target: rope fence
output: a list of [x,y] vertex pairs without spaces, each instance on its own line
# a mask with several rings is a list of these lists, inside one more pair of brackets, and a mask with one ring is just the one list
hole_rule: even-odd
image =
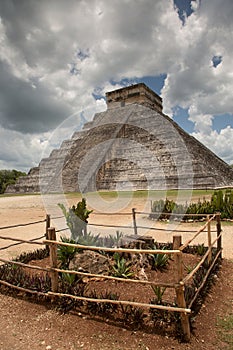
[[[137,215],[146,215],[148,216],[152,214],[154,215],[156,213],[152,213],[140,211],[136,211],[133,207],[131,212],[120,212],[116,213],[96,212],[92,212],[92,215],[101,216],[132,216],[132,224],[134,225],[122,225],[104,224],[92,222],[87,224],[87,226],[112,228],[121,229],[133,230],[135,236],[139,235],[138,234],[138,229],[145,230],[157,231],[185,233],[194,233],[197,231],[195,230],[190,230],[172,229],[174,228],[168,229],[159,227],[155,227],[151,225],[147,226],[139,225],[137,221]],[[171,213],[170,216],[181,217],[206,217],[209,215],[207,214],[175,214]],[[56,231],[57,232],[61,232],[65,231],[70,228],[67,227],[66,228],[62,228]],[[64,216],[58,216],[56,217],[51,217],[51,220],[60,219],[60,218],[64,218]],[[164,213],[159,213],[158,216],[159,218],[159,215]],[[212,232],[216,232],[218,231],[214,231]],[[213,217],[215,217],[214,214]]]
[[[28,240],[24,239],[0,235],[0,240],[8,240],[16,243],[0,248],[1,251],[18,244],[34,244],[47,247],[49,254],[49,267],[41,267],[12,260],[10,260],[0,257],[0,261],[4,263],[19,266],[23,268],[32,269],[49,273],[51,280],[51,290],[44,292],[36,291],[29,288],[24,288],[7,282],[0,279],[0,284],[25,292],[44,296],[52,299],[55,297],[61,298],[62,297],[88,302],[103,303],[108,303],[163,310],[171,312],[179,312],[181,317],[181,324],[184,336],[189,341],[191,337],[189,316],[192,310],[191,309],[200,292],[203,288],[211,271],[215,265],[218,258],[222,258],[222,234],[220,216],[220,212],[213,215],[206,215],[206,222],[198,231],[178,230],[173,230],[173,232],[187,232],[194,233],[191,239],[182,244],[180,235],[173,235],[173,249],[145,249],[117,247],[112,248],[65,243],[57,240],[56,233],[69,229],[67,228],[60,229],[56,231],[50,224],[51,220],[59,217],[52,218],[47,214],[46,219],[30,223],[8,226],[0,229],[11,228],[31,225],[46,222],[45,234],[39,237]],[[129,279],[101,274],[96,274],[80,271],[59,268],[59,262],[57,256],[57,248],[60,246],[76,248],[80,250],[86,250],[109,253],[118,253],[137,254],[142,255],[159,254],[173,256],[172,262],[174,265],[174,273],[175,281],[171,282],[169,281]],[[65,293],[59,293],[59,284],[58,279],[59,273],[64,274],[73,274],[83,276],[87,278],[98,278],[102,280],[114,280],[120,282],[155,286],[174,289],[176,297],[176,306],[167,305],[143,303],[126,300],[113,300],[97,298],[93,298]],[[184,250],[203,232],[207,234],[208,245],[207,250],[199,262],[191,272],[184,277],[184,265],[183,261],[184,257]],[[192,300],[187,303],[185,299],[185,287],[200,269],[206,260],[208,261],[208,268],[203,280],[200,285],[196,290]],[[136,240],[138,236],[138,229],[156,229],[137,225],[136,218],[136,214],[147,214],[143,212],[138,212],[133,208],[131,213],[122,213],[125,215],[132,215],[133,221],[133,226],[117,225],[87,224],[91,226],[129,228],[134,231]],[[216,231],[211,230],[211,223],[216,220]],[[212,249],[217,244],[217,254],[212,257]],[[212,232],[217,232],[217,237],[212,239]],[[157,229],[159,231],[171,231],[164,229]],[[139,238],[143,240],[143,236]],[[38,241],[43,238],[43,241]]]
[[45,219],[43,220],[37,221],[26,223],[19,224],[8,226],[0,227],[0,230],[15,228],[20,227],[32,225],[45,222],[47,220]]
[[[14,243],[7,246],[2,247],[1,246],[0,251],[2,250],[5,250],[14,246],[20,245],[24,243],[25,242],[16,242],[18,243]],[[29,241],[33,242],[39,240],[43,238],[45,238],[45,234],[41,236],[30,240]]]

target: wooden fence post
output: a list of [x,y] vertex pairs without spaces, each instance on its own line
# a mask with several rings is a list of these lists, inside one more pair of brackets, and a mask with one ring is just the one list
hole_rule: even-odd
[[[57,246],[53,244],[51,244],[49,245],[50,255],[50,264],[51,268],[57,268]],[[54,271],[51,271],[51,288],[52,292],[57,292],[58,288],[58,272]],[[48,239],[52,241],[56,241],[56,235],[55,228],[51,227],[49,228],[48,229]]]
[[[47,214],[46,217],[46,229],[45,236],[46,240],[50,239],[48,237],[48,229],[50,228],[50,224],[51,220],[50,219],[50,215]],[[50,246],[46,245],[46,249],[49,253],[49,247]]]
[[[179,281],[182,280],[183,276],[183,266],[184,265],[180,264],[180,256],[176,254],[175,253],[173,257],[174,261],[174,262],[177,267],[178,279]],[[182,239],[181,235],[174,235],[173,238],[173,250],[179,250],[179,249],[182,244]]]
[[[185,287],[182,281],[183,277],[183,264],[182,253],[178,254],[174,254],[174,260],[177,266],[177,274],[179,286],[176,289],[176,299],[178,307],[185,308],[186,308],[186,303],[184,293],[184,287]],[[181,323],[181,325],[185,341],[189,342],[191,337],[190,326],[189,318],[188,314],[184,313],[180,313]],[[182,243],[182,240],[180,235],[175,235],[177,236],[173,236],[173,249],[175,250],[179,249]]]
[[[216,222],[217,236],[219,236],[222,230],[221,227],[221,213],[218,212],[216,215]],[[220,251],[222,250],[222,237],[220,236],[217,241],[217,250]],[[221,255],[219,255],[222,260],[222,253],[219,254]]]
[[182,239],[181,235],[174,235],[173,238],[173,250],[178,250],[182,244]]
[[[207,215],[208,227],[207,225],[208,235],[208,248],[212,247],[211,246],[211,228],[210,215]],[[211,249],[208,255],[208,265],[210,265],[212,258],[212,252]]]
[[133,222],[134,230],[134,234],[136,237],[138,233],[137,232],[136,216],[136,209],[134,208],[132,208],[132,212]]

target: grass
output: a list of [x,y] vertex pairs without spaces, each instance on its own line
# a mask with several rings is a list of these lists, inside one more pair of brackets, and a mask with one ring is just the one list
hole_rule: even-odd
[[6,193],[0,194],[0,198],[3,197],[15,197],[28,196],[32,196],[39,195],[41,194],[37,192],[35,193]]
[[[194,198],[198,198],[202,199],[204,197],[208,197],[213,194],[214,190],[137,190],[135,191],[108,191],[88,192],[83,196],[91,197],[95,197],[100,196],[104,199],[116,199],[117,197],[126,198],[135,198],[139,199],[148,198],[152,200],[162,199],[160,198],[176,199],[179,194],[179,198],[185,198],[191,194]],[[0,197],[27,196],[36,195],[40,195],[40,193],[22,193],[4,194],[0,194]],[[82,197],[81,193],[77,192],[64,193],[67,198],[80,198]],[[55,195],[60,193],[51,193]]]
[[[84,195],[87,197],[93,197],[100,196],[104,199],[115,199],[119,197],[124,198],[134,198],[138,199],[143,198],[141,199],[148,198],[154,200],[162,198],[175,199],[179,196],[179,198],[186,198],[190,196],[196,198],[200,198],[200,199],[204,198],[209,197],[213,194],[214,190],[138,190],[134,191],[106,191],[90,192]],[[79,197],[80,199],[81,194],[77,192],[71,193],[66,193],[66,197],[69,198]]]
[[222,348],[226,350],[233,350],[233,314],[230,314],[222,318],[218,318],[217,322],[218,332],[219,336],[222,341],[226,343],[226,347]]

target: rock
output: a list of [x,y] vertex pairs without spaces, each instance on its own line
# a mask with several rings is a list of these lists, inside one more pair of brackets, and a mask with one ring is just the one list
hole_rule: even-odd
[[108,274],[110,267],[110,261],[108,257],[102,255],[102,254],[88,250],[86,250],[80,253],[77,253],[70,263],[69,265],[69,269],[73,270],[77,270],[94,274]]

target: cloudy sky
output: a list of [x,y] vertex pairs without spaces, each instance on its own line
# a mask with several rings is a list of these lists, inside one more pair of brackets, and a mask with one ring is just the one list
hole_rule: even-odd
[[13,168],[28,171],[30,167],[37,165],[42,157],[47,156],[53,147],[57,147],[86,121],[92,119],[94,112],[106,109],[105,92],[136,82],[144,82],[163,97],[164,111],[188,132],[198,139],[228,163],[233,163],[233,23],[233,0],[225,0],[74,0],[0,0],[0,165],[0,169]]

